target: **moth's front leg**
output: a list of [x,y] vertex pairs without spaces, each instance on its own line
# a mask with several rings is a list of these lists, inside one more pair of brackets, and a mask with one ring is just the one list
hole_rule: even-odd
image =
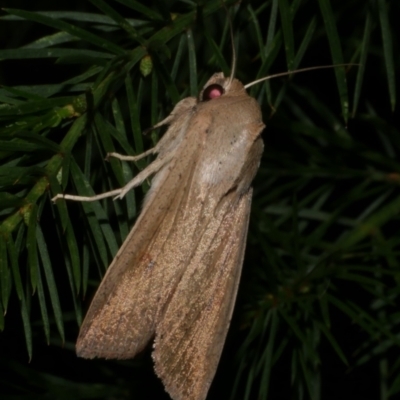
[[90,202],[103,199],[108,197],[123,198],[127,192],[133,188],[138,186],[150,176],[155,174],[167,164],[171,161],[175,153],[174,151],[180,142],[185,131],[185,125],[191,109],[195,106],[197,100],[193,97],[188,97],[177,103],[173,110],[166,118],[144,132],[145,133],[149,131],[165,125],[171,125],[166,133],[154,147],[136,156],[123,155],[113,152],[107,154],[107,157],[114,157],[126,161],[137,161],[151,154],[159,154],[158,158],[151,163],[134,178],[123,187],[119,189],[114,190],[93,196],[80,196],[64,194],[59,194],[52,198],[53,203],[60,198],[69,200]]
[[[151,163],[124,186],[124,187],[93,196],[80,196],[64,194],[59,194],[52,198],[53,203],[60,198],[64,199],[76,201],[82,201],[89,202],[103,199],[109,197],[114,197],[114,199],[123,198],[127,192],[133,188],[138,186],[144,181],[148,178],[156,173],[166,164],[170,162],[174,154],[172,153],[167,153],[163,157],[159,157]],[[156,148],[154,148],[136,157],[143,157],[148,154],[145,153],[150,154]],[[135,157],[118,155],[117,158],[122,159],[135,158]],[[113,154],[118,154],[116,153],[110,153]]]
[[[178,102],[170,114],[164,119],[153,126],[145,130],[142,134],[146,134],[151,131],[159,128],[166,125],[171,125],[177,122],[180,126],[179,122],[184,120],[183,116],[191,109],[196,105],[196,98],[192,97],[188,97]],[[129,161],[136,162],[149,155],[155,154],[159,153],[161,149],[165,148],[173,140],[176,135],[176,129],[168,130],[166,133],[158,142],[154,147],[138,155],[134,156],[124,155],[114,152],[108,153],[106,159],[110,157],[117,158],[124,161]],[[177,130],[179,131],[179,126]]]
[[135,162],[140,160],[149,155],[156,153],[156,148],[157,146],[154,147],[138,155],[134,156],[124,155],[114,152],[107,153],[106,160],[108,161],[110,157],[116,158],[121,160],[124,161],[128,161]]

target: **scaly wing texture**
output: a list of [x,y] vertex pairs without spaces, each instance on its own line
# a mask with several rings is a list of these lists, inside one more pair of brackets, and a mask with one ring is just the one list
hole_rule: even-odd
[[[77,354],[84,357],[131,358],[156,334],[154,357],[156,371],[174,400],[204,400],[216,370],[230,321],[242,265],[250,209],[251,193],[250,184],[258,168],[263,146],[260,134],[263,127],[260,110],[255,100],[244,96],[240,87],[236,95],[224,96],[192,106],[193,100],[188,100],[186,112],[175,120],[173,130],[160,146],[159,157],[165,157],[166,163],[154,178],[142,212],[130,234],[111,265],[98,290],[82,326],[77,344]],[[174,157],[166,157],[172,151]]]
[[[192,242],[186,239],[193,236],[192,230],[197,226],[201,232],[203,225],[208,223],[207,219],[199,220],[203,205],[194,202],[193,176],[205,139],[201,132],[205,132],[211,121],[205,115],[202,118],[192,118],[174,159],[159,172],[154,179],[150,194],[146,200],[144,208],[134,227],[109,268],[94,298],[81,328],[76,347],[78,356],[89,358],[99,357],[108,358],[131,358],[143,349],[154,334],[156,324],[182,275],[190,256]],[[174,164],[179,163],[179,168]]]
[[156,328],[156,336],[153,356],[157,373],[162,380],[168,392],[174,400],[204,400],[216,371],[230,322],[242,266],[250,209],[252,191],[250,188],[247,193],[240,196],[235,192],[229,193],[218,207],[218,212],[209,222],[203,231],[182,278],[166,309],[164,317]]

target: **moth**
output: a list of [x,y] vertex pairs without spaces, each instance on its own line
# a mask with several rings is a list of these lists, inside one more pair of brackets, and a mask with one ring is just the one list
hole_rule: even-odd
[[[92,201],[111,196],[123,197],[127,192],[153,175],[151,187],[145,198],[142,210],[134,226],[107,271],[97,291],[81,327],[76,346],[77,355],[86,358],[129,359],[141,352],[153,338],[153,356],[155,370],[173,400],[205,400],[217,368],[231,319],[243,262],[252,196],[251,183],[259,167],[264,145],[261,136],[264,126],[260,107],[256,100],[247,94],[246,88],[263,80],[288,74],[276,74],[245,85],[233,77],[235,71],[233,66],[231,76],[226,78],[223,73],[216,73],[208,81],[197,97],[188,97],[178,102],[169,116],[150,129],[168,125],[167,131],[154,148],[134,157],[110,154],[121,159],[136,161],[151,154],[158,155],[153,161],[123,188],[92,197],[84,197],[59,194],[53,200],[61,198],[83,201]],[[301,69],[293,72],[309,71],[323,66]]]
[[[208,81],[197,97],[188,97],[178,102],[169,116],[150,129],[168,125],[167,131],[154,148],[134,157],[110,154],[123,160],[136,161],[148,155],[158,155],[153,161],[123,188],[92,197],[84,197],[59,194],[53,200],[60,198],[82,201],[92,201],[111,196],[122,197],[149,177],[153,177],[140,214],[133,228],[115,257],[99,287],[81,327],[76,346],[77,355],[86,358],[129,359],[141,352],[153,338],[153,352],[154,368],[173,400],[205,400],[217,368],[231,319],[243,262],[252,196],[251,183],[259,167],[264,145],[261,136],[264,126],[260,107],[255,99],[247,95],[246,88],[263,80],[288,74],[276,74],[245,85],[234,77],[235,55],[230,77],[225,77],[223,73],[216,73]],[[296,72],[315,69],[307,68]]]
[[[261,136],[264,127],[260,107],[255,99],[249,96],[242,82],[217,72],[210,78],[197,98],[189,97],[180,101],[168,117],[155,126],[169,125],[168,130],[154,148],[132,159],[136,160],[148,154],[157,154],[157,158],[122,189],[94,197],[96,199],[117,194],[120,198],[129,190],[153,175],[151,187],[145,198],[142,210],[133,228],[115,257],[98,289],[81,327],[76,346],[77,355],[86,358],[97,357],[123,359],[133,358],[154,338],[153,359],[156,373],[161,378],[166,390],[174,400],[205,400],[216,371],[227,333],[236,297],[243,261],[252,197],[251,183],[258,169],[264,145]],[[94,200],[70,195],[59,195],[56,197],[77,200]]]

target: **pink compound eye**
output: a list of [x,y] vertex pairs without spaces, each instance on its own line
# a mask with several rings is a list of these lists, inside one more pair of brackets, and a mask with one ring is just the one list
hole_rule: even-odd
[[206,101],[219,97],[223,95],[224,91],[223,87],[217,84],[213,84],[204,89],[203,94],[202,100],[205,101]]

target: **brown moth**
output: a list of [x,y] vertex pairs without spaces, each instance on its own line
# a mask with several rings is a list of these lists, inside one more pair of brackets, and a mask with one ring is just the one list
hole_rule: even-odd
[[58,194],[57,198],[89,201],[113,195],[120,197],[154,173],[150,191],[146,196],[141,214],[109,268],[93,300],[80,330],[76,346],[78,356],[89,358],[99,357],[123,359],[132,358],[143,349],[154,336],[153,358],[157,375],[161,378],[166,390],[174,400],[205,400],[218,365],[234,306],[243,261],[252,195],[251,183],[258,169],[263,149],[263,142],[260,135],[264,127],[260,108],[256,100],[248,95],[243,84],[232,77],[225,78],[223,73],[216,73],[210,78],[197,98],[189,97],[180,101],[168,117],[155,126],[169,125],[167,132],[153,149],[133,158],[114,155],[120,158],[137,160],[145,155],[157,153],[157,158],[123,188],[90,198]]
[[[58,194],[53,200],[61,198],[82,201],[92,201],[112,196],[122,198],[128,191],[154,175],[141,212],[133,228],[115,257],[99,287],[81,327],[76,346],[77,355],[86,358],[102,358],[129,359],[140,353],[154,337],[153,358],[156,372],[173,400],[204,400],[214,377],[224,344],[233,310],[243,261],[250,211],[252,192],[251,183],[258,169],[264,145],[261,136],[264,127],[260,107],[254,98],[247,95],[246,88],[270,78],[287,75],[283,73],[272,75],[245,85],[233,78],[235,59],[234,54],[231,77],[225,77],[223,73],[215,73],[205,85],[198,97],[188,97],[178,103],[168,117],[150,129],[168,125],[168,129],[155,147],[136,157],[124,156],[113,153],[108,155],[124,160],[136,161],[150,154],[157,154],[157,158],[123,188],[91,197]],[[333,67],[323,66],[301,69],[290,73]]]
[[[288,74],[276,74],[245,85],[233,77],[233,67],[230,78],[218,72],[210,78],[198,96],[185,98],[178,103],[169,116],[152,128],[169,125],[168,129],[155,147],[136,157],[109,154],[120,159],[136,161],[150,154],[157,154],[157,158],[123,188],[91,197],[58,194],[53,200],[60,198],[82,201],[91,201],[113,196],[121,198],[131,189],[154,175],[141,212],[133,228],[115,257],[98,289],[80,330],[76,346],[78,356],[86,358],[97,357],[123,359],[133,358],[154,338],[153,358],[157,375],[161,378],[166,390],[174,400],[205,400],[216,371],[231,319],[243,262],[252,195],[251,183],[258,169],[264,145],[261,136],[264,127],[260,107],[254,98],[247,95],[246,88],[267,79]],[[333,67],[324,66],[301,69],[294,72]]]
[[243,261],[252,195],[251,183],[258,169],[263,149],[263,142],[260,135],[264,127],[260,108],[256,100],[248,95],[243,84],[232,77],[225,78],[223,73],[216,73],[210,78],[197,98],[189,97],[180,101],[168,117],[155,126],[169,125],[168,130],[154,148],[134,158],[113,155],[120,158],[137,160],[147,154],[157,154],[157,158],[123,188],[90,198],[58,194],[57,198],[89,201],[113,195],[121,197],[148,177],[154,175],[150,189],[146,196],[141,214],[109,268],[93,300],[80,330],[76,346],[78,356],[88,358],[96,357],[124,359],[135,357],[154,338],[153,358],[157,375],[161,378],[166,390],[174,400],[202,400],[206,397],[220,358],[233,310]]

